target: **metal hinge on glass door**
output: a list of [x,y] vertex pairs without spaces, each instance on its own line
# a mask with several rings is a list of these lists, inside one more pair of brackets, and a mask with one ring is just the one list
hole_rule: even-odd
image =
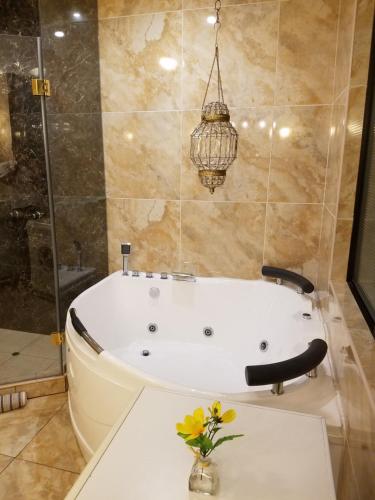
[[65,343],[65,333],[61,332],[53,332],[55,333],[51,333],[50,336],[52,344],[57,345],[55,346],[61,345]]
[[47,79],[39,79],[33,78],[32,81],[32,94],[36,96],[51,96],[51,90],[50,81]]

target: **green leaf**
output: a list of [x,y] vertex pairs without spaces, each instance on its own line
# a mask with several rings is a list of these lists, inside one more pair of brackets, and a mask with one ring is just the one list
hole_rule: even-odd
[[203,440],[202,438],[200,449],[201,447],[201,453],[204,454],[205,454],[213,448],[213,444],[212,440],[205,435],[203,435]]
[[230,441],[236,438],[238,438],[244,436],[244,434],[241,434],[237,435],[231,435],[223,437],[217,440],[214,444],[212,448],[213,450],[222,444],[227,441]]
[[187,440],[185,441],[188,446],[195,447],[200,447],[201,445],[202,439],[202,435],[198,437],[190,440]]

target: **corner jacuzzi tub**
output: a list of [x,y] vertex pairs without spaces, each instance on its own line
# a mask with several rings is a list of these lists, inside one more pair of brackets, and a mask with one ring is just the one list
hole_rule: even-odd
[[[304,352],[312,339],[326,337],[319,310],[313,308],[311,296],[296,293],[295,288],[260,280],[252,281],[221,278],[197,278],[195,282],[176,281],[170,276],[164,280],[159,274],[149,278],[141,273],[139,277],[123,276],[121,272],[116,272],[80,295],[72,304],[80,320],[89,334],[103,350],[98,354],[74,328],[69,313],[66,328],[67,350],[67,370],[69,385],[69,404],[74,429],[83,452],[87,458],[91,456],[114,423],[125,406],[143,386],[150,385],[172,390],[191,392],[221,399],[261,403],[269,401],[281,401],[290,393],[302,394],[306,386],[317,382],[304,376],[285,383],[285,395],[279,396],[271,395],[270,386],[250,387],[246,384],[245,369],[247,365],[266,364],[286,360]],[[327,362],[319,367],[320,372],[330,370]],[[306,314],[312,316],[306,321]]]

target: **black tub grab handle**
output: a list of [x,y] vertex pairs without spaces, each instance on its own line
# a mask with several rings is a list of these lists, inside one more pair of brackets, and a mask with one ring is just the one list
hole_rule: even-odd
[[307,350],[301,354],[295,357],[285,361],[270,364],[246,366],[245,373],[247,385],[254,386],[277,384],[296,378],[308,373],[319,365],[323,360],[327,352],[327,344],[323,339],[317,338],[310,342]]
[[75,308],[70,308],[69,311],[72,324],[75,330],[90,346],[98,355],[104,350],[91,336],[77,315]]
[[285,269],[269,266],[262,266],[262,275],[268,277],[275,278],[287,281],[297,285],[297,286],[301,288],[304,293],[310,293],[314,291],[314,287],[313,283],[303,276],[291,271]]

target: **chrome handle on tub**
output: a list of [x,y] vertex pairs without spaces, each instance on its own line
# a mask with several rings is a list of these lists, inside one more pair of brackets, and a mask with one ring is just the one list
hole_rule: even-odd
[[77,316],[75,308],[71,308],[69,311],[71,319],[72,324],[75,330],[89,345],[97,354],[100,354],[104,349],[93,339]]

